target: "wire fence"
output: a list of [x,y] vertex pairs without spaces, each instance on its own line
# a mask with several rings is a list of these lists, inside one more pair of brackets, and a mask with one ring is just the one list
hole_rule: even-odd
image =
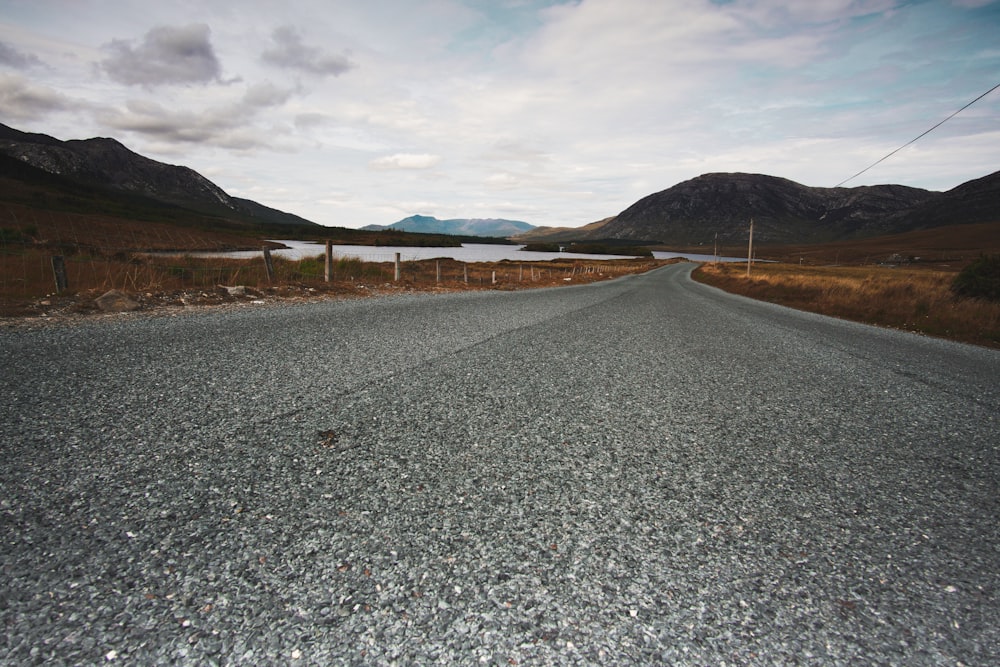
[[[338,285],[383,284],[504,287],[520,283],[537,283],[600,278],[647,269],[656,264],[655,260],[640,262],[633,260],[600,261],[565,258],[541,262],[464,262],[449,258],[420,259],[418,253],[397,252],[385,247],[345,257],[334,244],[328,258],[321,245],[316,255],[291,260],[261,248],[235,257],[220,256],[216,253],[233,250],[233,234],[218,235],[155,221],[122,227],[120,220],[95,215],[55,213],[10,205],[0,210],[0,302],[10,305],[60,294],[102,293],[112,289],[135,293],[161,293],[243,286],[259,289],[292,284],[317,289],[333,289]],[[267,243],[246,237],[244,248]],[[189,251],[210,248],[212,253]]]

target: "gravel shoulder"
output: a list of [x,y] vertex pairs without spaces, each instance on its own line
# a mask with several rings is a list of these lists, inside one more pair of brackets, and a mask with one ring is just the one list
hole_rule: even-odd
[[587,286],[525,291],[410,295],[84,322],[75,326],[0,329],[0,440],[5,463],[0,474],[5,639],[0,651],[3,664],[470,664],[941,664],[988,664],[1000,657],[1000,495],[1000,450],[996,438],[1000,399],[1000,353],[805,314],[728,295],[691,281],[687,265]]

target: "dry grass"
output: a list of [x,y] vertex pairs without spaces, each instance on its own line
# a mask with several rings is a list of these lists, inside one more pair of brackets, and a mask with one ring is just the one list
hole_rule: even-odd
[[171,256],[118,252],[106,254],[81,250],[65,256],[68,290],[56,296],[50,249],[21,244],[0,246],[0,316],[40,315],[58,308],[63,312],[86,312],[94,310],[94,298],[111,289],[123,290],[147,306],[233,301],[221,287],[241,285],[251,289],[246,298],[256,298],[265,294],[307,296],[359,296],[387,290],[449,291],[483,289],[520,289],[591,282],[647,271],[666,262],[647,259],[626,259],[596,262],[569,258],[542,262],[492,262],[467,264],[448,258],[402,262],[400,280],[394,280],[395,268],[393,262],[365,262],[355,258],[339,258],[334,261],[331,282],[326,281],[323,255],[292,261],[273,255],[274,279],[268,278],[262,256],[254,259],[232,259],[186,255]]
[[[982,254],[1000,254],[1000,222],[953,225],[865,239],[856,239],[815,245],[793,246],[762,246],[756,253],[757,258],[810,265],[847,265],[898,264],[903,263],[910,266],[956,272]],[[745,256],[745,249],[737,256]]]
[[1000,348],[1000,303],[957,297],[949,289],[955,274],[949,271],[879,267],[815,267],[776,263],[766,264],[754,264],[751,277],[746,278],[746,264],[705,264],[694,273],[696,279],[731,292],[808,311],[960,341]]

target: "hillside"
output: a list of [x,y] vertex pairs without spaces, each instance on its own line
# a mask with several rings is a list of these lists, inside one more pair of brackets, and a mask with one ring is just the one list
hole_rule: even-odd
[[821,242],[853,236],[870,236],[896,230],[886,228],[884,222],[888,217],[910,209],[935,197],[935,192],[895,185],[871,186],[852,188],[812,188],[786,179],[758,174],[714,173],[700,176],[639,200],[601,229],[601,234],[613,238],[636,239],[659,239],[666,243],[698,244],[712,242],[716,233],[723,244],[746,238],[749,220],[754,218],[755,236],[761,242]]
[[[2,163],[4,175],[25,180],[30,187],[44,184],[77,191],[77,207],[89,200],[100,200],[104,206],[125,207],[139,213],[142,209],[145,216],[157,217],[164,209],[183,209],[205,217],[204,223],[213,218],[223,225],[278,225],[319,226],[298,216],[271,208],[250,200],[232,197],[205,177],[188,167],[165,164],[135,153],[114,139],[107,138],[61,141],[47,135],[21,132],[0,123],[0,154],[58,178],[48,180],[34,172],[22,169],[6,160]],[[109,212],[99,206],[89,212],[102,214]],[[44,198],[35,203],[45,204]]]
[[918,230],[958,224],[968,224],[1000,222],[1000,170],[992,174],[967,182],[930,199],[910,210],[901,212],[890,219],[889,223],[899,231]]
[[599,230],[613,220],[614,216],[576,228],[566,227],[536,227],[526,232],[510,237],[519,243],[571,241],[583,238],[594,239],[603,238]]

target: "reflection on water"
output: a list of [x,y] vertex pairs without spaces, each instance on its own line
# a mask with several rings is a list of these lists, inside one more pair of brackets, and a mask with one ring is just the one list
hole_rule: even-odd
[[[334,257],[349,257],[372,262],[392,262],[398,252],[402,261],[442,258],[450,258],[465,262],[492,262],[504,260],[519,261],[543,261],[560,258],[570,258],[600,260],[621,259],[622,256],[612,255],[524,251],[520,245],[486,244],[464,244],[460,247],[445,248],[437,247],[408,247],[337,245],[332,246]],[[277,240],[289,248],[271,251],[273,255],[294,259],[322,256],[326,250],[323,243],[290,240]],[[260,255],[260,251],[237,251],[222,253],[187,253],[194,256],[238,258],[253,258]],[[685,257],[694,261],[714,261],[714,256],[654,251],[654,257],[658,259]],[[739,258],[719,257],[719,261],[746,261]]]

